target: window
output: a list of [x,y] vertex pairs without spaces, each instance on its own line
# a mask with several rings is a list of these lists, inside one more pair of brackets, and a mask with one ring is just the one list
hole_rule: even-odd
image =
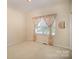
[[[43,17],[36,19],[35,26],[35,32],[36,34],[49,35],[49,28],[47,23],[46,25],[46,22]],[[50,34],[55,35],[55,30],[56,30],[55,26],[56,28],[55,24],[56,26],[55,22],[55,18],[52,18],[52,20],[54,20],[51,26],[51,31],[52,33]]]

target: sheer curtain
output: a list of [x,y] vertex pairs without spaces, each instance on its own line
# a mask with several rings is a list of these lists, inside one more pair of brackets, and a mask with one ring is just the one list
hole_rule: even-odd
[[[36,22],[38,18],[39,19],[43,18],[43,19],[48,26],[49,32],[48,39],[48,43],[49,45],[53,45],[53,40],[51,26],[52,28],[52,24],[53,24],[56,17],[56,14],[52,14],[54,15],[49,15],[36,17],[32,18],[34,19],[34,24],[35,24],[35,20]],[[36,38],[36,34],[34,32],[34,36],[33,37],[35,42]],[[34,25],[34,26],[35,26],[35,25]]]
[[50,16],[45,16],[44,19],[46,23],[48,26],[49,30],[48,43],[49,45],[53,45],[53,41],[52,32],[51,28],[53,23],[54,23],[55,17],[55,15],[48,15]]

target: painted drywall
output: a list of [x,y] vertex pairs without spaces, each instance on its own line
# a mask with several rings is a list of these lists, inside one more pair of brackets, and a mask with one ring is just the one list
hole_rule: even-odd
[[26,40],[26,31],[25,27],[26,23],[25,25],[25,20],[24,13],[18,10],[8,7],[7,10],[7,39],[8,43],[7,41],[8,45],[8,46],[12,46],[12,45],[20,43]]
[[[71,12],[71,3],[69,2],[63,2],[65,3],[55,5],[48,8],[47,6],[47,8],[37,9],[34,11],[33,9],[33,11],[29,13],[27,19],[29,20],[26,20],[27,24],[26,26],[27,28],[27,36],[28,40],[32,40],[33,38],[33,32],[34,26],[32,25],[34,25],[32,17],[40,16],[50,14],[57,14],[56,23],[56,35],[54,37],[54,45],[57,46],[58,46],[67,48],[72,49],[70,48],[71,46],[70,40],[71,41],[70,35],[71,31],[70,33],[70,26],[69,28],[70,23],[69,20],[70,22],[69,16]],[[60,29],[58,26],[58,22],[60,22],[61,21],[65,21],[66,25],[66,28],[64,29]],[[47,39],[47,36],[43,36],[37,35],[37,40],[40,40],[47,41],[48,37]]]

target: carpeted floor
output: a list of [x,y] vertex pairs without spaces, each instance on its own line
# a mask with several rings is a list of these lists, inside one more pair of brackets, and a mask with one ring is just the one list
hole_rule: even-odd
[[36,42],[28,42],[30,41],[19,44],[9,47],[8,48],[8,59],[71,59],[71,51],[67,49],[53,46],[46,45]]

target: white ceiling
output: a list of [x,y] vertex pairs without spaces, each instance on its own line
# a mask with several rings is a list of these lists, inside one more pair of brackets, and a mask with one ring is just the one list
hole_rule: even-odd
[[29,11],[41,8],[44,8],[52,6],[59,3],[62,3],[67,0],[31,0],[33,1],[29,3],[29,2],[26,1],[28,0],[7,0],[7,4],[9,8],[10,7],[24,10]]

